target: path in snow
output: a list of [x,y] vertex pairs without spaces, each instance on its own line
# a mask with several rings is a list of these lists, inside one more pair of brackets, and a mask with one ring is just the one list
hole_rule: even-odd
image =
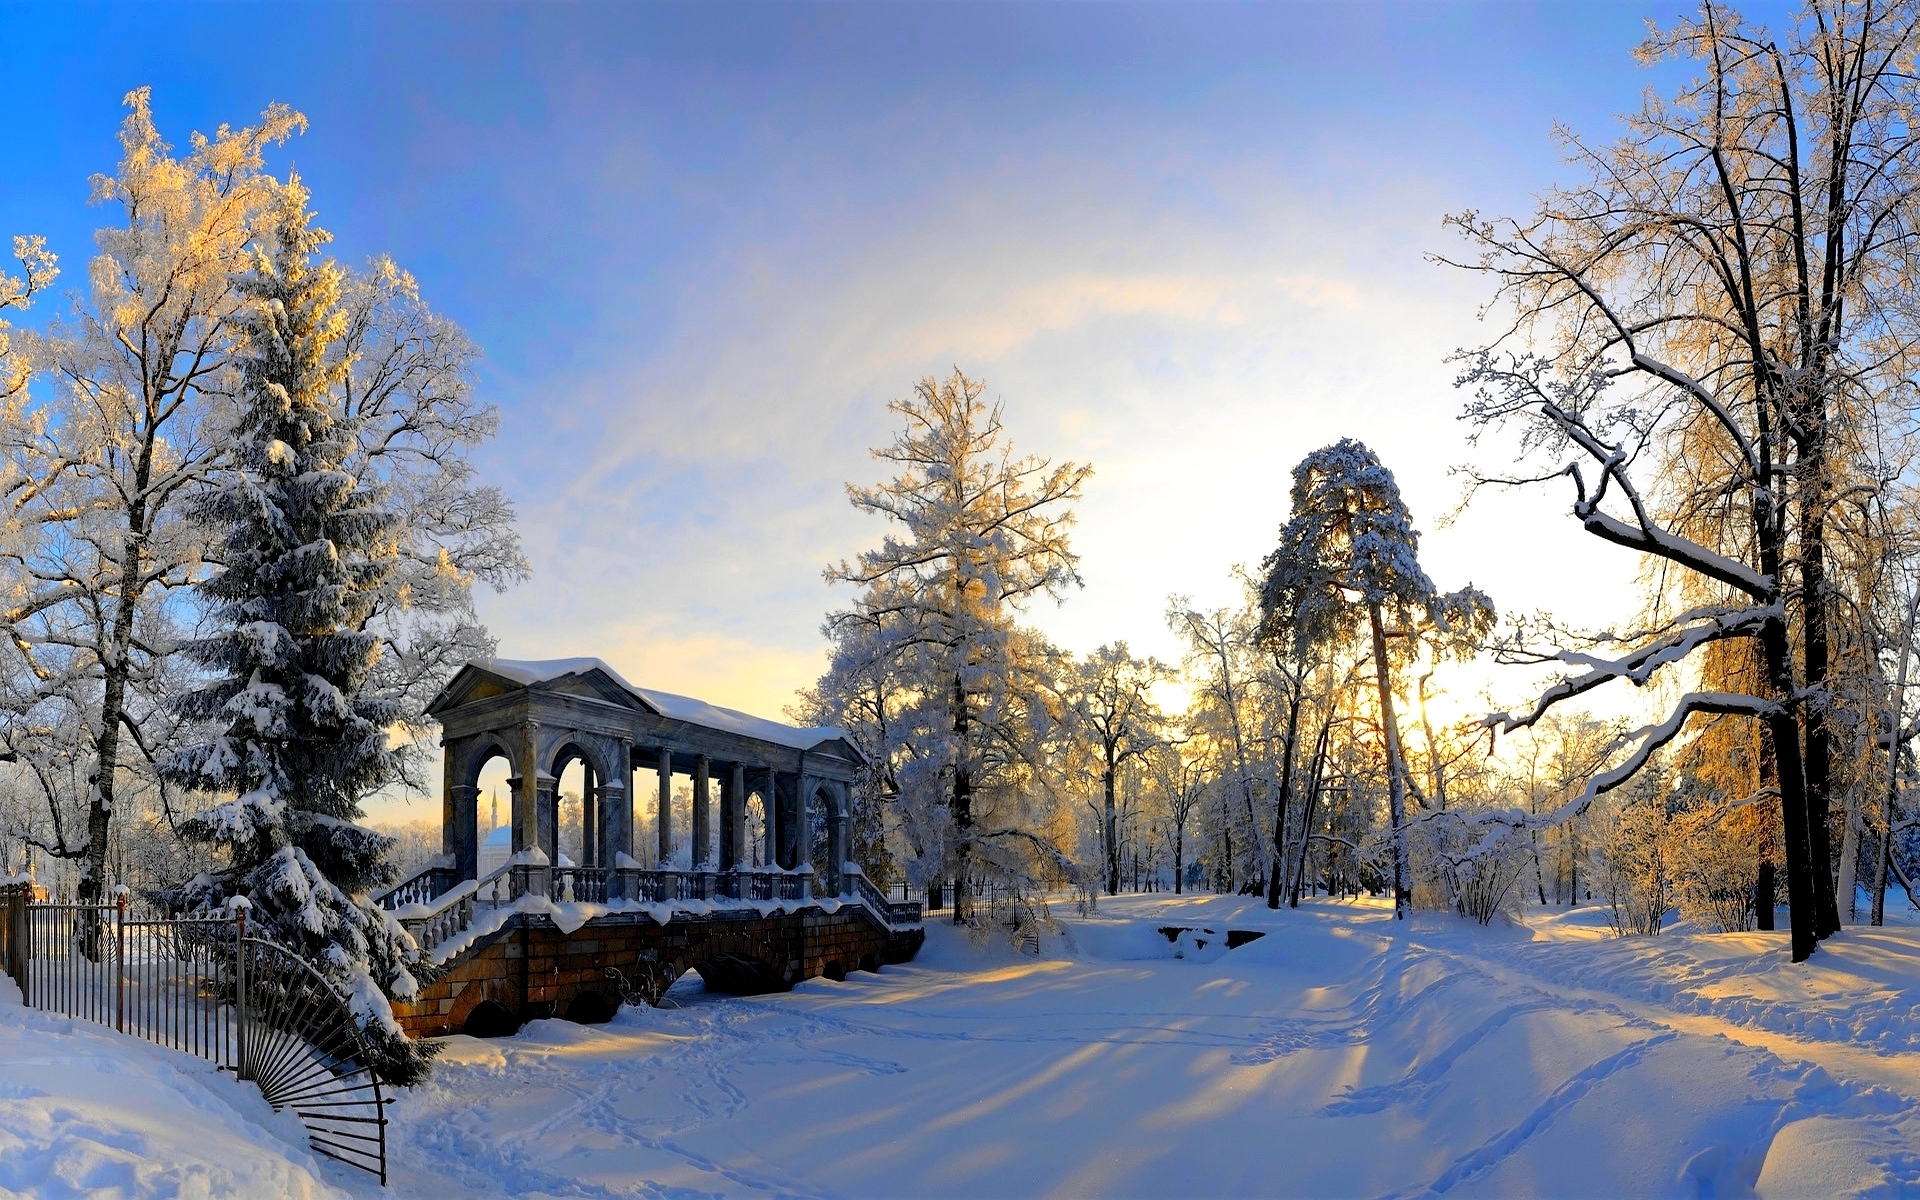
[[[677,1008],[630,1010],[598,1029],[538,1021],[513,1040],[452,1039],[430,1083],[400,1097],[394,1131],[397,1193],[884,1195],[1718,1195],[1895,1194],[1920,1187],[1920,929],[1848,930],[1802,969],[1786,963],[1785,934],[1605,939],[1590,912],[1534,915],[1529,929],[1481,929],[1432,915],[1398,928],[1379,906],[1317,903],[1277,914],[1240,898],[1149,896],[1104,901],[1096,918],[1067,917],[1040,959],[974,946],[936,925],[918,963],[757,999],[710,996],[689,979],[670,993]],[[1269,930],[1269,936],[1209,961],[1179,959],[1153,926],[1172,921]]]

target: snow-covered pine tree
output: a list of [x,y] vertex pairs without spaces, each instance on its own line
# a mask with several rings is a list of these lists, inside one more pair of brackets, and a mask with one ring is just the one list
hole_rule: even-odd
[[1351,438],[1312,452],[1295,467],[1291,498],[1292,515],[1281,531],[1280,546],[1266,559],[1262,606],[1268,628],[1284,625],[1300,645],[1333,643],[1350,635],[1360,613],[1367,618],[1376,677],[1389,792],[1396,919],[1406,917],[1410,901],[1410,873],[1405,831],[1406,768],[1396,720],[1386,620],[1390,617],[1404,628],[1437,601],[1437,591],[1417,561],[1418,534],[1392,474],[1367,446]]
[[394,777],[397,763],[386,734],[399,708],[365,686],[381,651],[380,639],[365,628],[380,586],[397,564],[392,514],[380,493],[341,468],[353,452],[354,429],[336,412],[336,389],[347,367],[335,348],[346,323],[339,302],[343,275],[331,261],[314,261],[328,234],[311,227],[305,189],[290,179],[243,282],[242,408],[234,428],[233,470],[200,504],[220,568],[202,587],[215,630],[186,648],[205,671],[204,683],[176,701],[184,716],[222,728],[212,740],[177,751],[161,762],[162,773],[177,783],[232,797],[181,823],[183,836],[224,850],[229,866],[186,884],[176,898],[195,907],[246,895],[262,932],[300,953],[348,995],[389,1080],[404,1084],[423,1078],[431,1052],[407,1040],[392,1019],[388,999],[414,996],[416,947],[400,927],[366,899],[370,889],[390,881],[389,839],[357,824],[362,798]]

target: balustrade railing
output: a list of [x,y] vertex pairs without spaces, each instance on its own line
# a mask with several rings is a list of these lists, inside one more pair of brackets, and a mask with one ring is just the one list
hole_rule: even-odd
[[384,892],[371,898],[378,907],[391,912],[412,905],[432,902],[457,885],[458,872],[450,856],[441,856],[423,869]]
[[[672,905],[701,903],[723,908],[730,905],[803,904],[814,900],[812,872],[771,868],[741,868],[728,871],[644,868],[622,855],[619,867],[550,866],[543,852],[524,851],[483,879],[450,885],[430,900],[394,907],[394,915],[424,951],[433,951],[471,928],[479,911],[510,906],[526,896],[542,896],[556,903]],[[856,869],[845,870],[842,902],[857,901],[890,927],[919,924],[921,905],[892,901]]]

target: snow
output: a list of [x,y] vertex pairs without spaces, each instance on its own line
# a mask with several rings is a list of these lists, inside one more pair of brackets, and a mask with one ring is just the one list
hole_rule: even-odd
[[336,1196],[350,1169],[319,1161],[308,1149],[304,1128],[292,1113],[275,1113],[253,1085],[240,1083],[203,1060],[156,1047],[90,1023],[26,1010],[12,981],[0,975],[0,1196]]
[[[997,944],[982,948],[937,923],[916,963],[755,999],[708,995],[690,976],[659,1010],[626,1009],[605,1027],[536,1021],[510,1040],[450,1039],[433,1077],[396,1108],[396,1193],[915,1195],[1143,1195],[1678,1194],[1845,1195],[1920,1187],[1920,1051],[1909,1041],[1920,999],[1920,928],[1849,929],[1802,969],[1788,965],[1784,934],[1700,935],[1679,926],[1656,939],[1610,939],[1597,909],[1531,915],[1529,928],[1487,928],[1429,915],[1397,928],[1384,906],[1319,902],[1276,914],[1242,898],[1154,896],[1104,900],[1093,917],[1065,915],[1037,958]],[[1197,962],[1158,927],[1268,930],[1268,937]]]
[[713,705],[701,700],[632,685],[603,660],[593,656],[545,660],[521,660],[499,659],[474,665],[524,686],[541,683],[597,669],[663,716],[707,728],[727,731],[798,750],[808,750],[830,740],[844,740],[850,748],[853,742],[839,727],[796,727]]
[[[1317,902],[1270,913],[1257,898],[1153,896],[1107,898],[1087,917],[1062,903],[1038,957],[934,923],[915,963],[751,999],[708,994],[691,975],[656,1009],[626,1009],[603,1027],[537,1020],[509,1039],[450,1038],[430,1080],[395,1101],[392,1194],[921,1196],[1462,1195],[1897,1195],[1920,1185],[1920,925],[1847,929],[1802,967],[1788,963],[1786,933],[1705,935],[1678,923],[1656,938],[1612,939],[1599,908],[1528,912],[1525,926],[1483,928],[1440,914],[1396,924],[1384,904]],[[73,1083],[43,1075],[23,1082],[60,1098],[34,1098],[34,1113],[70,1109]],[[1160,927],[1267,933],[1230,952],[1198,932],[1169,941]],[[2,1137],[46,1139],[0,1112]],[[374,1197],[375,1181],[327,1176],[328,1182]],[[0,1061],[0,1110],[21,1074]],[[189,1062],[175,1088],[232,1087],[195,1076]]]

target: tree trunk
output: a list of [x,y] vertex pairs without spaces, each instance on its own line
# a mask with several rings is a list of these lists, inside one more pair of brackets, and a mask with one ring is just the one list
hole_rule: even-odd
[[1800,724],[1789,707],[1795,694],[1792,658],[1785,621],[1777,616],[1765,622],[1760,637],[1773,695],[1783,710],[1765,720],[1778,777],[1784,829],[1791,932],[1791,961],[1800,962],[1810,957],[1817,946],[1819,921],[1810,842],[1810,826],[1805,778],[1800,755]]
[[1920,586],[1916,588],[1909,607],[1894,691],[1889,709],[1890,715],[1889,768],[1881,813],[1879,853],[1877,857],[1870,923],[1877,928],[1883,925],[1886,887],[1888,880],[1897,785],[1897,770],[1904,713],[1904,697],[1915,630],[1916,617],[1920,617]]
[[1293,689],[1289,712],[1278,791],[1272,859],[1267,891],[1267,908],[1278,909],[1282,891],[1286,888],[1285,847],[1288,810],[1292,792],[1298,720],[1305,680],[1304,671]]
[[954,684],[954,731],[959,749],[956,755],[951,816],[955,831],[955,872],[953,884],[953,924],[964,924],[971,917],[970,866],[972,817],[971,808],[971,776],[968,740],[970,728],[967,700],[962,676],[956,672]]
[[1393,705],[1383,617],[1378,604],[1370,604],[1369,611],[1383,734],[1386,745],[1390,818],[1393,836],[1394,870],[1393,888],[1396,920],[1405,919],[1410,908],[1409,865],[1405,834],[1405,792],[1398,735]]
[[1286,898],[1287,908],[1300,908],[1300,885],[1308,873],[1308,851],[1313,848],[1313,808],[1319,807],[1319,794],[1325,782],[1323,775],[1327,769],[1327,740],[1332,732],[1332,713],[1322,723],[1318,738],[1313,740],[1313,765],[1308,771],[1308,804],[1300,816],[1300,864],[1294,868],[1294,886]]
[[[107,644],[102,649],[103,688],[99,730],[96,742],[96,774],[89,799],[87,850],[76,892],[80,903],[99,903],[104,893],[117,779],[118,749],[124,719],[131,642],[144,558],[140,529],[145,517],[145,504],[130,505],[127,516],[131,532],[124,541],[118,602]],[[144,486],[146,472],[141,470],[136,478]]]
[[1770,857],[1760,861],[1754,893],[1756,928],[1763,931],[1773,931],[1775,927],[1774,900],[1776,888],[1776,877],[1775,866]]
[[1118,894],[1120,879],[1120,855],[1117,841],[1115,764],[1113,744],[1109,741],[1105,747],[1105,764],[1103,773],[1104,803],[1103,837],[1107,869],[1107,890],[1109,895]]
[[1318,798],[1322,789],[1325,762],[1333,721],[1330,711],[1324,719],[1317,740],[1309,771],[1309,782],[1302,819],[1302,833],[1290,893],[1289,907],[1297,910],[1303,880],[1306,875],[1314,816]]
[[1856,920],[1857,861],[1860,850],[1861,814],[1859,805],[1854,799],[1855,791],[1850,787],[1842,805],[1845,816],[1836,890],[1836,906],[1843,924]]
[[1823,502],[1818,491],[1823,454],[1818,445],[1817,426],[1809,453],[1816,495],[1801,497],[1802,528],[1799,548],[1803,581],[1805,687],[1812,700],[1801,706],[1805,750],[1803,764],[1811,896],[1816,938],[1825,938],[1840,929],[1830,838],[1832,736],[1820,698],[1828,685],[1829,649],[1824,599]]

